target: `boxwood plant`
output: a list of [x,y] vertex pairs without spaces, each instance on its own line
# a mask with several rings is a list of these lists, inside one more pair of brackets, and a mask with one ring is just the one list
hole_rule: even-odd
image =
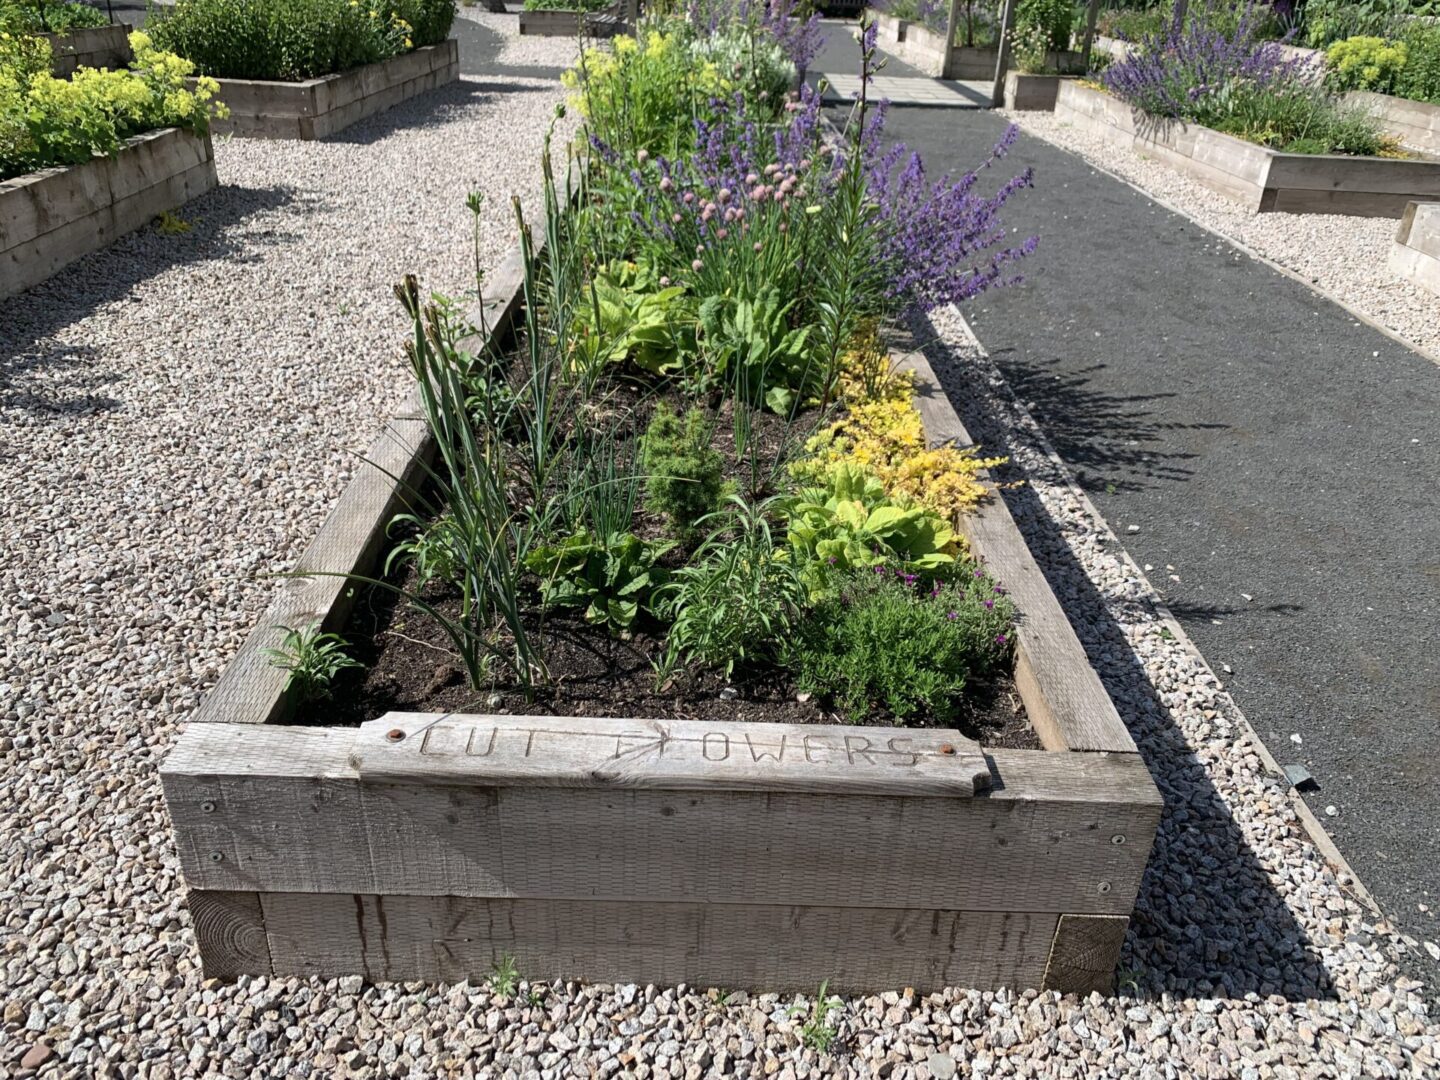
[[989,495],[980,471],[996,462],[962,450],[926,448],[908,377],[891,370],[881,335],[885,323],[1005,285],[1036,241],[1012,239],[999,218],[1006,201],[1030,183],[1029,173],[987,184],[985,171],[1007,152],[1008,134],[979,171],[935,179],[904,148],[886,147],[867,91],[874,66],[875,27],[862,28],[862,93],[841,133],[826,134],[817,93],[777,90],[776,65],[798,72],[813,47],[807,26],[775,6],[707,4],[707,18],[651,15],[633,38],[588,51],[566,81],[585,123],[564,179],[545,155],[543,200],[531,214],[515,208],[526,270],[523,315],[511,342],[475,357],[455,303],[425,298],[413,278],[399,292],[415,323],[409,353],[440,456],[414,510],[399,522],[395,563],[416,560],[411,576],[375,582],[437,620],[477,691],[500,685],[537,695],[553,682],[554,646],[622,638],[654,666],[656,693],[682,693],[709,678],[743,688],[778,681],[851,722],[947,723],[960,714],[969,687],[994,675],[1010,658],[1013,612],[1000,587],[969,556],[954,519]]

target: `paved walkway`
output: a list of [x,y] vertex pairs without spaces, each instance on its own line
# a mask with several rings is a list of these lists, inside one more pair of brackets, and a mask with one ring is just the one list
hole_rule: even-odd
[[[1337,307],[1053,145],[1023,136],[995,180],[1033,165],[1037,184],[1012,203],[1004,218],[1021,235],[1039,234],[1040,250],[1025,263],[1026,284],[985,296],[965,312],[980,339],[1202,651],[1280,762],[1308,765],[1321,785],[1306,798],[1390,917],[1421,942],[1440,936],[1440,553],[1440,369]],[[981,162],[1005,125],[990,111],[894,109],[886,133],[923,153],[931,176]],[[1413,975],[1440,987],[1440,966],[1417,950]],[[822,67],[854,46],[845,38],[819,60]]]

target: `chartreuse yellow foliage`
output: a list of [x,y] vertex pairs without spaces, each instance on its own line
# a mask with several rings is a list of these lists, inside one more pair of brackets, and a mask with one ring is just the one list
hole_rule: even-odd
[[806,443],[806,455],[791,468],[801,481],[823,482],[841,467],[858,466],[879,480],[888,494],[904,496],[948,519],[973,507],[990,493],[979,472],[1003,463],[1004,457],[981,457],[972,448],[927,448],[922,418],[912,402],[913,381],[910,373],[892,369],[887,352],[872,330],[860,336],[844,357],[841,372],[841,392],[846,408],[842,418],[816,434]]
[[43,40],[0,34],[0,180],[53,165],[76,164],[116,151],[124,139],[158,127],[177,126],[204,132],[211,118],[228,115],[223,106],[212,100],[219,87],[213,79],[199,77],[191,88],[186,81],[195,71],[188,59],[154,49],[147,34],[136,32],[129,36],[135,58],[129,70],[78,68],[68,80],[50,75],[50,49]]

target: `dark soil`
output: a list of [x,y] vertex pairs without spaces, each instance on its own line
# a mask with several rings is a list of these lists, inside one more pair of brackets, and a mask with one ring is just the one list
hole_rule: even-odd
[[[463,664],[439,625],[386,590],[362,586],[354,613],[342,633],[350,645],[349,653],[365,666],[340,673],[329,699],[306,706],[295,719],[299,724],[358,725],[391,711],[452,712],[806,723],[841,722],[820,700],[801,700],[788,674],[774,669],[726,681],[719,673],[681,674],[659,689],[653,663],[663,651],[663,627],[638,625],[624,641],[568,612],[535,613],[533,630],[550,677],[528,697],[506,672],[496,684],[477,691],[470,686]],[[789,458],[818,426],[816,414],[804,416],[790,430],[782,418],[766,413],[754,415],[751,450],[736,464],[733,416],[728,402],[716,413],[712,444],[731,464],[729,480],[752,501],[772,493],[770,479],[784,473],[772,463]],[[970,690],[961,716],[947,724],[989,747],[1040,748],[1009,675]],[[643,433],[657,402],[665,399],[680,412],[686,404],[673,395],[659,395],[632,384],[615,384],[576,421],[593,426],[621,425]],[[642,508],[634,515],[633,532],[650,540],[667,535],[666,521]],[[432,584],[423,592],[425,601],[458,622],[458,595]],[[406,566],[391,579],[405,591],[415,591],[414,568]],[[673,567],[682,564],[687,554],[677,547],[661,561]],[[883,716],[866,722],[884,724]]]
[[[786,672],[772,670],[727,682],[719,673],[704,673],[692,679],[681,676],[659,691],[651,660],[660,654],[664,639],[657,627],[638,631],[628,640],[620,640],[566,612],[547,615],[538,636],[549,668],[550,684],[536,688],[530,701],[514,682],[502,680],[479,692],[470,687],[462,665],[437,623],[380,589],[363,589],[344,635],[352,644],[351,653],[366,666],[341,673],[330,699],[305,707],[295,721],[302,724],[358,725],[391,711],[454,712],[835,724],[841,720],[818,700],[800,700]],[[949,724],[987,747],[1041,749],[1010,677],[972,687],[962,715]],[[458,599],[426,595],[447,617],[457,617]],[[402,587],[414,588],[409,568],[401,578]]]

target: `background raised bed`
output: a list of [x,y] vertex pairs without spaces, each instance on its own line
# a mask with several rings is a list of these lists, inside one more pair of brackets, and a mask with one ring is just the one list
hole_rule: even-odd
[[213,121],[213,131],[251,137],[312,140],[329,136],[361,120],[459,78],[458,40],[451,38],[436,45],[425,46],[378,63],[319,78],[293,83],[263,80],[220,79],[218,98],[230,108],[229,119]]
[[47,169],[0,182],[0,295],[9,295],[39,283],[72,262],[214,187],[217,183],[211,138],[172,127],[134,136],[114,155],[96,158],[79,165]]
[[1140,151],[1259,212],[1317,213],[1400,218],[1408,201],[1440,198],[1440,161],[1393,159],[1283,153],[1197,125],[1152,116],[1111,95],[1076,82],[1065,82],[1058,90],[1055,115],[1081,130],[1102,136],[1118,146]]
[[107,26],[78,28],[63,32],[37,35],[50,41],[52,52],[52,73],[58,78],[67,78],[80,66],[96,68],[123,69],[132,61],[133,55],[128,39],[131,28],[124,24],[112,24]]

